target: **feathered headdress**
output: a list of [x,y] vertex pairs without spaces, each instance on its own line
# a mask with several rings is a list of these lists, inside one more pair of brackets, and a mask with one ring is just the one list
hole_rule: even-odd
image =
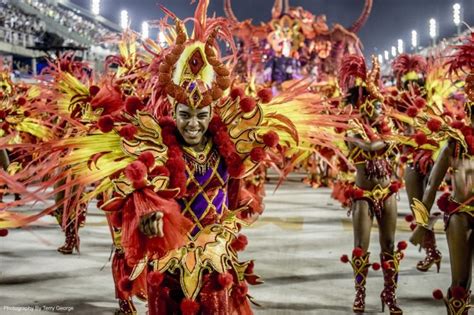
[[426,75],[427,69],[427,63],[424,57],[420,55],[411,55],[404,53],[396,57],[392,63],[392,68],[393,72],[397,79],[397,82],[400,84],[407,81],[417,80],[422,78]]
[[341,64],[339,80],[339,85],[345,92],[354,87],[365,87],[370,96],[371,97],[380,101],[383,101],[383,97],[379,90],[380,80],[380,66],[376,58],[372,55],[372,69],[368,71],[363,57],[358,55],[346,55],[343,59]]
[[467,37],[464,42],[460,45],[454,46],[454,52],[449,58],[447,62],[449,68],[448,70],[451,75],[463,76],[463,73],[468,75],[465,78],[465,91],[470,101],[474,101],[474,32],[471,32],[470,37]]

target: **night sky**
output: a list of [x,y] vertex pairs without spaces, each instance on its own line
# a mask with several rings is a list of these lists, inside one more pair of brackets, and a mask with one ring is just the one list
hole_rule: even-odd
[[[452,21],[452,5],[456,2],[460,3],[463,9],[463,21],[474,27],[474,0],[375,0],[369,20],[358,34],[363,42],[365,54],[381,53],[397,45],[397,39],[403,39],[406,47],[410,46],[412,28],[417,30],[421,47],[430,44],[428,21],[431,18],[435,18],[439,24],[440,36],[445,37],[455,34],[456,28]],[[101,15],[118,24],[121,9],[128,10],[133,29],[140,31],[142,21],[163,18],[163,14],[158,5],[163,5],[175,13],[179,17],[183,18],[193,15],[195,5],[191,5],[189,0],[101,0]],[[357,19],[363,7],[364,0],[290,0],[290,6],[301,6],[315,14],[326,14],[329,25],[336,22],[348,27]],[[255,23],[270,21],[273,0],[232,0],[235,15],[241,20],[252,18]],[[211,0],[208,14],[224,15],[223,8],[223,0]],[[90,0],[70,0],[85,8],[90,9]]]

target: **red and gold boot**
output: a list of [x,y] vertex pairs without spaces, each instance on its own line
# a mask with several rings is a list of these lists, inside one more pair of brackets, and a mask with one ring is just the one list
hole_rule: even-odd
[[[350,263],[353,269],[354,278],[355,284],[355,296],[353,304],[353,313],[363,313],[365,310],[365,304],[366,290],[365,286],[369,268],[371,265],[369,261],[370,252],[364,253],[363,249],[359,248],[355,248],[352,253],[352,258]],[[345,263],[349,262],[347,255],[343,255],[340,260]],[[376,269],[375,265],[373,269]]]
[[425,236],[423,244],[423,248],[425,248],[426,252],[426,256],[423,261],[419,261],[416,267],[419,271],[423,272],[427,272],[434,264],[437,266],[437,272],[439,273],[442,257],[441,252],[437,248],[434,233],[433,231],[428,231]]
[[455,287],[451,287],[448,291],[447,297],[444,297],[442,291],[438,289],[433,292],[434,299],[444,300],[446,306],[448,315],[468,315],[469,309],[473,306],[470,303],[470,298],[471,292],[462,287],[459,286]]
[[138,314],[133,302],[131,298],[129,299],[119,299],[119,308],[116,312],[115,310],[115,315],[136,315]]
[[396,291],[398,279],[399,265],[400,260],[403,254],[397,251],[394,255],[385,252],[381,254],[381,258],[382,268],[384,279],[384,288],[380,295],[382,306],[382,312],[384,312],[385,304],[388,307],[391,315],[397,314],[398,315],[404,313],[398,305],[396,295]]
[[74,221],[70,221],[65,230],[65,242],[62,246],[57,249],[57,251],[65,255],[74,253],[73,252],[74,248],[78,251],[79,245],[79,237],[77,234],[76,227],[74,223]]
[[[86,205],[82,204],[78,206],[78,211],[75,218],[68,219],[67,225],[65,231],[65,244],[58,248],[58,252],[65,254],[72,254],[74,249],[79,253],[79,249],[80,239],[78,233],[79,228],[84,226],[86,217]],[[56,215],[57,220],[61,225],[62,219],[62,214],[60,210]]]

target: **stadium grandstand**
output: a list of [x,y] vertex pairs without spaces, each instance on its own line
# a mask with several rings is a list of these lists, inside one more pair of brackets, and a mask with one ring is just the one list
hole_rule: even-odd
[[100,69],[103,60],[114,48],[112,44],[107,43],[106,39],[112,37],[120,32],[121,28],[116,24],[81,7],[67,0],[0,0],[0,64],[3,69],[10,70],[16,78],[29,79],[40,73],[46,62],[46,57],[53,57],[64,51],[76,51],[76,57],[90,62],[95,68]]

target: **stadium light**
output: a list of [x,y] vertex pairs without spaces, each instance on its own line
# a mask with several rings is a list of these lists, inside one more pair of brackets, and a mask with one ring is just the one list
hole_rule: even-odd
[[127,30],[129,22],[128,11],[126,10],[122,10],[121,12],[120,19],[121,23],[120,21],[121,28],[125,30],[126,28]]
[[378,60],[379,64],[382,64],[384,62],[384,58],[383,58],[382,54],[378,54]]
[[455,3],[454,5],[453,3],[453,22],[456,26],[458,35],[460,34],[461,14],[461,6],[459,3]]
[[147,39],[149,36],[149,27],[148,22],[144,21],[143,23],[142,21],[142,29],[141,33],[142,39]]
[[94,15],[99,15],[100,13],[100,0],[92,0],[91,6],[91,10]]
[[429,21],[429,34],[432,39],[434,45],[436,44],[437,30],[437,24],[435,19],[433,18],[432,17]]
[[397,54],[397,50],[395,46],[392,46],[391,49],[391,53],[392,57],[395,57]]
[[418,46],[418,35],[416,30],[412,30],[411,33],[411,43],[412,47],[416,50]]
[[402,54],[404,51],[404,43],[402,39],[398,39],[397,44],[397,50],[399,54]]
[[389,53],[386,49],[384,52],[384,58],[385,60],[389,60]]

